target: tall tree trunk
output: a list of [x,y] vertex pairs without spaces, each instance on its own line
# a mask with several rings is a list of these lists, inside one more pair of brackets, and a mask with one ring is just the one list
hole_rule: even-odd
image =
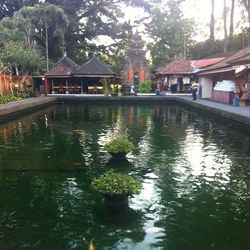
[[241,0],[242,4],[243,4],[246,11],[247,11],[248,17],[249,27],[250,25],[250,0]]
[[243,5],[247,13],[248,23],[247,39],[247,45],[250,46],[250,0],[241,0],[241,2]]
[[63,33],[62,38],[62,57],[65,56],[65,37]]
[[230,22],[230,26],[229,37],[231,38],[234,34],[234,18],[235,4],[235,0],[231,0],[231,7]]
[[214,0],[211,0],[211,13],[210,28],[210,39],[213,40],[214,40],[215,36],[214,38],[215,25],[214,10],[215,5],[214,4]]
[[46,53],[46,57],[47,69],[47,73],[49,70],[49,55],[48,40],[48,27],[47,20],[45,20],[45,39]]
[[17,66],[15,66],[16,75],[19,76],[19,71]]
[[224,26],[224,52],[227,52],[228,48],[228,40],[227,25],[227,9],[226,0],[224,0],[223,16]]

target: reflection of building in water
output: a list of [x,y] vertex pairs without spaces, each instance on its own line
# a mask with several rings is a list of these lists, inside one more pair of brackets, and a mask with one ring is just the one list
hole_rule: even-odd
[[54,118],[55,116],[54,106],[46,110],[46,113],[41,112],[42,116],[41,114],[40,116],[38,111],[36,115],[33,114],[27,115],[24,117],[17,120],[10,121],[1,125],[0,128],[0,140],[4,143],[8,143],[11,138],[15,138],[15,141],[22,142],[25,133],[34,133],[39,132],[39,127],[42,126],[51,130],[51,139],[52,141],[54,136],[53,133],[53,127],[49,126],[49,125]]
[[162,130],[167,130],[170,134],[174,134],[176,139],[177,138],[182,138],[185,136],[185,132],[184,125],[185,127],[188,123],[188,114],[185,110],[180,107],[170,105],[168,106],[155,106],[153,115],[153,119],[158,120],[163,120],[161,121],[163,122],[158,125],[163,127]]

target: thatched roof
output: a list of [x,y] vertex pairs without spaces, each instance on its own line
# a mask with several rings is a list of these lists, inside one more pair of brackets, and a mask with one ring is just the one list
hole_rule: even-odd
[[190,62],[187,60],[183,58],[177,58],[168,64],[160,70],[159,74],[164,75],[181,74],[192,74],[193,72],[193,67],[192,67]]
[[48,76],[68,76],[75,70],[79,67],[75,62],[68,57],[66,56],[65,56],[59,60],[45,75]]
[[112,67],[103,62],[97,57],[93,57],[93,58],[81,66],[73,72],[73,75],[77,76],[94,77],[111,77],[115,76],[115,74],[113,70],[110,68]]

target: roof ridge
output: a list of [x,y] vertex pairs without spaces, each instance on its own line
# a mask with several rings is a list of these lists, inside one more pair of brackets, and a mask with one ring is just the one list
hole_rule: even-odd
[[[114,71],[111,70],[109,65],[103,62],[96,56],[95,56],[80,66],[75,71],[74,69],[73,74],[80,74],[82,70],[82,74],[90,74],[91,72],[91,70],[93,74],[95,70],[93,68],[93,64],[96,64],[97,67],[94,67],[98,71],[99,69],[99,73],[102,74],[109,74],[113,75],[115,74]],[[83,71],[85,70],[86,72]],[[103,73],[100,73],[101,72]]]

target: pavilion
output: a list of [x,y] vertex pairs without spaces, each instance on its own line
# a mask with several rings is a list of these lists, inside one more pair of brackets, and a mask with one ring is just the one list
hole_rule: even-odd
[[171,90],[171,92],[187,92],[189,87],[190,87],[191,81],[192,76],[193,78],[194,71],[193,73],[193,68],[190,62],[184,58],[179,57],[172,61],[164,67],[162,67],[158,74],[161,78],[164,78],[164,81],[165,85],[169,86]]
[[71,94],[94,93],[103,93],[103,87],[100,80],[106,78],[111,79],[115,77],[115,74],[109,65],[101,61],[98,57],[94,57],[90,60],[81,66],[78,65],[72,60],[67,56],[63,56],[44,76],[45,84],[45,94]]

